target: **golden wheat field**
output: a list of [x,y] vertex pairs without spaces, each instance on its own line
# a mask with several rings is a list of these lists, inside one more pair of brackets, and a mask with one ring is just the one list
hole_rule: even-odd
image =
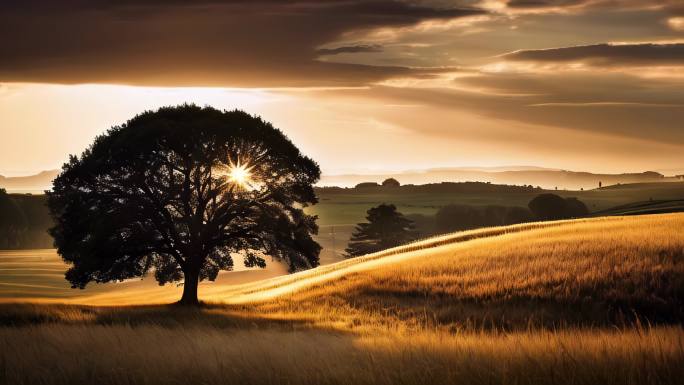
[[268,384],[679,384],[684,376],[684,334],[681,323],[684,306],[684,213],[629,217],[616,217],[529,224],[456,233],[296,274],[240,285],[202,285],[199,295],[208,303],[198,310],[158,304],[177,300],[177,291],[126,291],[125,295],[113,291],[62,301],[66,304],[33,303],[0,305],[0,345],[8,347],[0,351],[0,382],[15,384],[164,384],[169,383],[218,384],[223,383]]

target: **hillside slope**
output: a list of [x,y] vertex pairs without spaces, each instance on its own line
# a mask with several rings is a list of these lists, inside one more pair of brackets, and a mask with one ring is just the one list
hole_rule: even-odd
[[154,304],[178,299],[178,288],[132,288],[112,291],[71,301],[93,305],[148,304],[143,306],[96,306],[45,304],[0,304],[0,346],[13,347],[0,351],[0,383],[83,384],[160,384],[184,382],[208,384],[240,383],[245,384],[454,384],[679,384],[684,373],[684,333],[682,327],[682,299],[684,295],[684,214],[671,214],[600,218],[513,226],[457,233],[316,269],[239,286],[208,284],[201,287],[200,296],[211,303],[199,309]]
[[270,313],[277,317],[305,319],[318,324],[379,326],[393,324],[399,319],[404,327],[440,327],[453,328],[493,326],[507,328],[525,328],[532,324],[552,326],[565,325],[609,325],[635,322],[636,318],[653,323],[681,323],[684,314],[684,214],[666,214],[634,217],[617,217],[523,225],[466,232],[433,239],[393,250],[294,276],[285,277],[225,293],[224,300],[234,302],[259,301],[245,307],[255,314]]
[[[549,326],[568,325],[609,325],[635,322],[635,318],[654,323],[681,323],[684,313],[684,214],[664,214],[633,217],[610,217],[519,225],[462,232],[417,242],[409,245],[295,274],[237,286],[206,284],[200,288],[200,297],[205,301],[224,304],[225,308],[248,317],[283,319],[334,327],[357,325],[373,328],[391,325],[409,328],[434,327],[455,328],[491,326],[516,329],[528,327],[530,323]],[[171,302],[177,299],[178,289],[156,288],[141,291],[129,290],[113,291],[75,299],[71,303],[103,305],[143,304],[153,302]]]

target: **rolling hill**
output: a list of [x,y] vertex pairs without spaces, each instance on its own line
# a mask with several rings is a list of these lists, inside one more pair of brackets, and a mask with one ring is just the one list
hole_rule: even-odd
[[616,174],[596,173],[522,166],[518,167],[470,168],[441,168],[378,174],[359,174],[323,175],[320,186],[337,186],[350,187],[363,182],[381,182],[387,178],[395,178],[403,184],[423,184],[445,182],[464,182],[471,181],[488,182],[496,184],[523,185],[539,186],[545,189],[564,189],[568,190],[593,189],[599,187],[599,182],[604,186],[633,183],[653,183],[682,181],[682,176],[677,177],[674,173],[669,176],[653,171]]
[[46,190],[51,189],[53,179],[57,176],[59,170],[47,170],[34,175],[11,177],[0,175],[0,188],[5,188],[8,192],[21,193],[41,194]]
[[677,384],[684,375],[684,333],[682,329],[684,280],[684,213],[600,218],[526,224],[461,232],[424,240],[382,252],[294,274],[241,285],[209,284],[200,287],[200,297],[210,302],[200,309],[161,305],[178,299],[180,288],[113,284],[91,296],[33,299],[31,303],[0,305],[0,345],[13,347],[0,351],[0,383],[85,384],[159,384],[183,382],[210,384],[275,384],[283,382],[300,384]]
[[[351,187],[363,182],[380,182],[389,177],[397,179],[403,184],[414,184],[418,185],[445,182],[463,182],[474,181],[498,184],[539,186],[544,189],[576,190],[597,188],[600,182],[605,186],[621,184],[675,182],[684,180],[680,170],[667,170],[660,172],[654,171],[614,174],[583,172],[528,166],[511,166],[507,167],[467,167],[439,168],[378,174],[361,174],[323,175],[318,186],[332,186]],[[0,188],[5,188],[8,192],[40,194],[44,191],[51,188],[52,182],[60,170],[47,170],[34,175],[10,177],[0,175]]]
[[[200,289],[200,297],[205,301],[249,308],[257,313],[313,312],[312,307],[327,309],[320,314],[334,315],[354,304],[352,317],[360,316],[362,310],[370,320],[377,315],[372,311],[386,307],[388,303],[415,315],[412,306],[429,304],[431,311],[441,314],[439,324],[458,325],[478,321],[480,312],[486,312],[491,322],[500,317],[510,327],[524,326],[531,321],[607,324],[618,322],[619,317],[644,317],[652,322],[670,322],[684,319],[684,303],[681,295],[684,285],[684,213],[630,217],[609,217],[525,224],[465,231],[427,239],[389,250],[316,268],[298,273],[240,285],[205,283]],[[61,302],[92,305],[122,305],[172,302],[179,297],[180,288],[145,286],[122,283],[109,285],[109,289],[83,296],[77,289],[72,297],[33,299],[42,302]],[[332,308],[332,299],[343,301],[345,306]]]

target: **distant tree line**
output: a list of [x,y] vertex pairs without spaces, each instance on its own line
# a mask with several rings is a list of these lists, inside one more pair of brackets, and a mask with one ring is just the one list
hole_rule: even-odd
[[[479,206],[456,204],[441,207],[435,215],[410,214],[405,216],[393,209],[400,217],[410,222],[410,228],[404,227],[409,232],[393,240],[376,242],[376,245],[360,254],[356,251],[348,254],[360,255],[411,241],[415,238],[483,227],[508,225],[527,222],[573,218],[586,216],[589,212],[585,204],[576,198],[563,198],[554,194],[540,194],[530,201],[528,207],[495,205]],[[45,196],[38,195],[8,194],[0,188],[0,249],[53,248],[53,241],[46,231],[53,225],[46,206]],[[435,184],[430,186],[441,188],[445,186],[452,188],[456,185],[462,188],[484,187],[485,183],[469,183],[465,184]],[[362,243],[357,245],[358,251],[367,246]],[[401,188],[419,187],[423,186],[402,186]],[[512,188],[524,188],[520,186],[504,186]]]
[[0,189],[0,249],[19,249],[42,248],[49,248],[53,247],[53,241],[47,230],[53,224],[49,214],[44,196],[23,194],[8,194],[4,189]]
[[535,221],[557,220],[583,217],[589,214],[586,205],[576,198],[564,198],[551,193],[538,195],[530,201],[528,207],[491,205],[481,206],[454,204],[441,207],[434,216],[415,214],[404,216],[391,204],[382,204],[367,211],[367,222],[357,224],[346,251],[346,257],[355,257],[402,245],[419,238],[452,232],[486,227],[510,225]]
[[520,193],[541,192],[542,188],[538,186],[526,185],[508,185],[494,184],[487,182],[448,182],[434,183],[419,185],[407,184],[401,185],[395,178],[390,178],[380,183],[374,182],[366,182],[360,183],[351,188],[335,187],[336,186],[324,187],[316,187],[316,192],[333,193],[346,193],[353,194],[362,191],[381,191],[389,189],[398,189],[403,193]]

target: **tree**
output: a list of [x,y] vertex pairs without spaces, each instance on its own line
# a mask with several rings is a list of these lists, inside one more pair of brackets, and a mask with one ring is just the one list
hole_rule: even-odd
[[366,218],[368,222],[357,224],[347,248],[345,249],[347,258],[359,256],[379,251],[404,244],[416,239],[417,235],[412,222],[397,211],[395,206],[391,204],[382,204],[368,210]]
[[435,215],[435,222],[436,230],[440,233],[445,233],[469,229],[476,228],[484,226],[484,217],[483,212],[472,206],[456,204],[452,204],[440,208]]
[[509,207],[504,218],[504,224],[506,225],[522,223],[529,222],[533,221],[534,217],[531,211],[527,208],[514,206],[515,207]]
[[383,187],[400,187],[400,182],[393,178],[388,178],[383,181],[382,184]]
[[5,189],[0,188],[0,248],[5,248],[10,249],[20,247],[22,242],[22,236],[27,227],[27,220],[22,210],[12,198],[7,194]]
[[198,305],[197,288],[200,280],[215,280],[220,270],[232,270],[234,256],[241,255],[247,267],[265,267],[265,256],[288,262],[290,272],[317,266],[321,247],[310,237],[317,232],[316,217],[305,214],[303,208],[317,202],[312,185],[321,177],[319,167],[314,161],[302,155],[283,133],[261,119],[236,110],[230,112],[184,104],[143,113],[98,137],[80,157],[71,156],[54,182],[54,190],[48,193],[48,203],[55,225],[50,232],[63,259],[72,265],[65,276],[74,288],[83,288],[90,282],[108,282],[143,276],[152,270],[159,285],[182,280],[184,288],[180,304]]
[[547,193],[538,195],[529,202],[528,207],[537,218],[541,220],[557,220],[566,218],[566,205],[565,200],[556,194]]
[[533,214],[540,220],[555,220],[579,217],[586,216],[589,212],[585,204],[576,198],[568,198],[564,199],[557,195],[548,193],[546,194],[540,194],[530,201],[528,205]]
[[574,197],[569,197],[565,199],[566,207],[566,214],[568,218],[574,218],[583,217],[589,214],[589,211],[587,207],[583,202],[578,199]]

